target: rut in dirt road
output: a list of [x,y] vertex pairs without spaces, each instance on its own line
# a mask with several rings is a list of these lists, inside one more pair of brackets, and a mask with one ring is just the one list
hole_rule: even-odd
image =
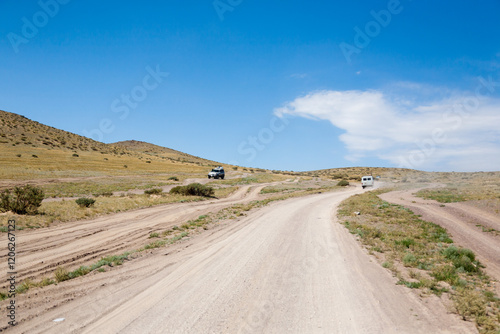
[[[98,290],[80,299],[76,299],[15,329],[21,331],[58,333],[65,332],[90,333],[359,333],[475,333],[474,325],[460,320],[458,316],[447,313],[444,307],[432,297],[423,301],[411,290],[397,285],[389,272],[372,261],[346,229],[335,221],[336,207],[342,200],[362,190],[352,188],[346,191],[322,194],[275,203],[244,218],[228,232],[219,231],[178,253],[167,256],[157,255],[155,264],[164,267],[150,276],[146,270],[141,279],[122,286],[114,294],[109,286],[105,296]],[[57,317],[66,319],[58,325],[50,321]]]

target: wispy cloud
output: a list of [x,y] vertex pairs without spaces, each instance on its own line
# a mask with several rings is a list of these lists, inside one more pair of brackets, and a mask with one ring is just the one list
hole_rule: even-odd
[[346,131],[338,138],[343,142],[349,153],[344,159],[355,162],[365,158],[375,157],[388,161],[391,165],[425,170],[458,171],[496,170],[500,169],[500,99],[469,93],[450,92],[445,89],[440,89],[440,98],[433,97],[431,101],[420,98],[422,93],[431,88],[409,83],[405,83],[405,89],[415,94],[395,94],[394,90],[384,91],[377,90],[319,91],[297,98],[274,111],[275,115],[281,117],[289,115],[318,120],[327,120],[336,127]]

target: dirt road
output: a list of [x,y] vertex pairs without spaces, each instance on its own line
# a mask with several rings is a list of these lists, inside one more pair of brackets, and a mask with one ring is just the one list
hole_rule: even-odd
[[83,277],[39,290],[37,294],[31,292],[19,298],[23,313],[27,320],[8,330],[14,333],[278,333],[476,333],[473,323],[461,321],[458,316],[448,313],[435,296],[422,300],[411,290],[395,284],[395,279],[364,252],[351,234],[335,220],[335,209],[340,201],[363,190],[354,187],[343,191],[320,194],[274,203],[240,220],[171,247],[157,250],[147,258],[132,261],[108,272]]
[[[205,202],[177,203],[130,211],[101,217],[96,219],[62,223],[50,227],[37,230],[27,230],[17,232],[17,241],[23,247],[19,247],[18,254],[21,260],[17,266],[19,274],[18,281],[28,277],[39,279],[52,273],[59,266],[69,266],[75,269],[81,265],[87,265],[95,262],[104,256],[115,255],[141,247],[152,241],[148,237],[151,232],[161,232],[175,225],[179,225],[190,219],[196,218],[200,215],[216,211],[231,205],[258,199],[260,190],[268,184],[264,184],[256,186],[243,186],[227,198],[210,200]],[[0,257],[0,261],[7,262],[7,254],[3,253]],[[4,286],[8,283],[4,282],[0,285]]]
[[[500,231],[500,216],[494,214],[475,207],[472,204],[460,202],[443,204],[433,200],[427,200],[411,195],[417,190],[406,190],[386,193],[380,196],[383,200],[402,205],[410,209],[416,214],[421,215],[423,220],[433,222],[447,229],[454,241],[461,246],[472,249],[476,254],[479,260],[486,266],[485,271],[491,276],[500,282],[500,236],[495,233],[485,232],[482,228]],[[496,284],[497,292],[500,292],[500,285]]]

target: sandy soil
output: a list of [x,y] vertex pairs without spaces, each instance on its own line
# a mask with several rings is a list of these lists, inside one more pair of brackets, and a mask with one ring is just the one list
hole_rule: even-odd
[[[424,220],[433,222],[447,229],[455,243],[463,247],[469,248],[475,252],[479,260],[486,266],[485,271],[496,280],[500,280],[500,236],[496,233],[488,232],[484,232],[482,226],[500,231],[500,216],[485,209],[476,203],[460,202],[443,204],[433,200],[426,200],[412,195],[416,190],[406,190],[386,193],[380,196],[383,200],[402,205],[410,209],[416,214],[421,215]],[[500,284],[496,283],[497,292],[500,292]]]
[[[226,223],[180,243],[152,251],[146,256],[133,260],[104,273],[97,273],[32,291],[18,297],[20,324],[7,330],[13,333],[302,333],[476,333],[474,325],[448,312],[437,297],[433,296],[422,300],[414,291],[395,284],[395,278],[372,259],[336,219],[336,208],[340,201],[363,190],[359,187],[350,187],[342,191],[318,194],[274,203],[235,222]],[[120,243],[130,245],[138,234],[147,234],[150,229],[187,211],[194,213],[208,203],[195,203],[178,209],[174,206],[147,209],[115,215],[78,226],[63,226],[52,230],[36,231],[20,238],[19,244],[39,249],[44,254],[37,258],[36,252],[27,250],[19,257],[34,271],[41,261],[55,262],[54,257],[68,258],[107,247],[119,248]],[[243,201],[247,189],[243,188],[227,202]],[[247,197],[255,197],[260,189],[256,188]]]

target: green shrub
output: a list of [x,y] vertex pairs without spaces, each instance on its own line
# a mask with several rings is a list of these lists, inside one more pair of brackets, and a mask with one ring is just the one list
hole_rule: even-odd
[[87,274],[91,271],[89,267],[85,266],[82,266],[72,272],[69,273],[69,278],[74,278],[86,275]]
[[144,191],[144,194],[151,195],[155,195],[160,194],[164,191],[160,188],[151,188],[153,189],[148,189]]
[[401,245],[405,247],[406,248],[410,248],[410,246],[415,245],[415,243],[414,239],[410,238],[404,238],[406,239],[399,240],[395,240],[395,244],[397,245]]
[[44,193],[42,189],[29,185],[22,187],[15,187],[12,191],[7,189],[2,192],[0,196],[0,208],[5,211],[11,211],[17,214],[36,214],[44,198]]
[[81,207],[87,207],[87,208],[94,205],[95,201],[95,199],[87,198],[78,198],[75,202]]
[[214,195],[214,190],[212,187],[203,185],[199,183],[192,183],[186,186],[177,186],[171,189],[170,192],[172,194],[178,194],[188,196],[197,196],[210,197]]
[[179,178],[175,176],[171,176],[173,177],[169,177],[168,180],[177,181],[179,181]]
[[340,186],[348,186],[349,184],[350,183],[346,180],[343,180],[339,181],[337,185]]
[[411,266],[415,264],[417,260],[415,256],[411,253],[406,253],[402,259],[405,266]]
[[475,263],[475,254],[471,250],[464,248],[458,248],[452,245],[443,251],[444,256],[452,261],[455,268],[463,270],[467,272],[474,272],[478,271],[479,266]]

